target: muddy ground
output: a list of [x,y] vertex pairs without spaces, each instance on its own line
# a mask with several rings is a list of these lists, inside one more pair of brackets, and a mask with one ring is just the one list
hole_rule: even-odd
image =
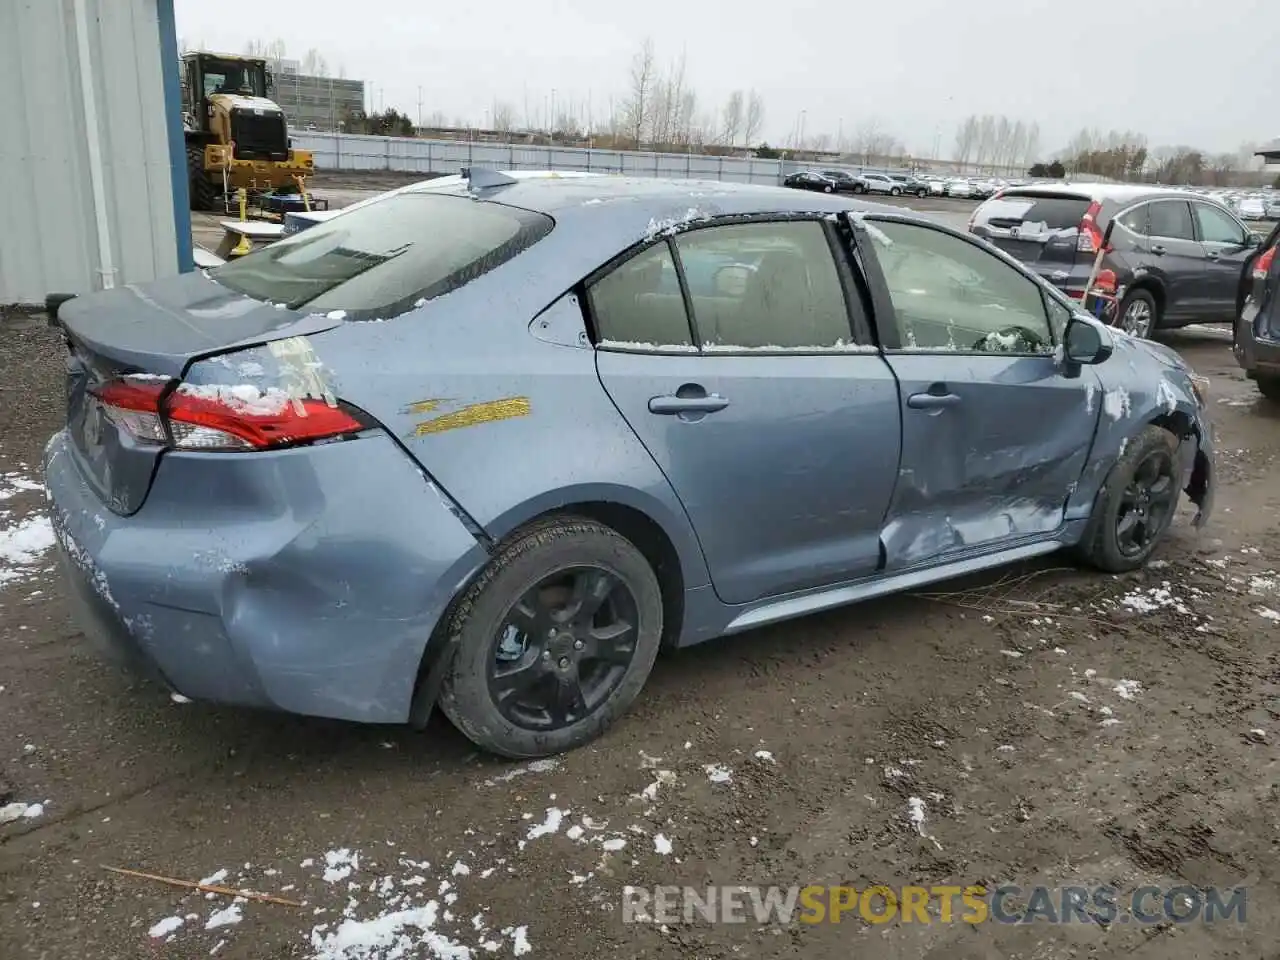
[[[1200,535],[1183,519],[1146,572],[1119,578],[1078,571],[1064,559],[804,619],[662,658],[637,707],[600,742],[551,763],[514,765],[483,757],[438,717],[423,734],[181,704],[153,689],[132,686],[85,649],[49,554],[36,545],[0,582],[0,801],[44,805],[0,828],[0,955],[4,960],[373,957],[332,938],[359,934],[369,944],[382,928],[339,924],[409,910],[402,957],[851,958],[1280,957],[1280,807],[1276,776],[1280,710],[1280,570],[1280,415],[1238,374],[1223,332],[1199,330],[1169,340],[1209,377],[1223,456],[1216,517]],[[839,925],[621,923],[624,884],[1001,884],[1247,886],[1245,923],[869,924],[850,913]],[[0,332],[0,532],[39,518],[38,455],[62,415],[59,341],[37,320],[6,320]],[[306,906],[230,900],[107,872],[104,865],[267,892]]]

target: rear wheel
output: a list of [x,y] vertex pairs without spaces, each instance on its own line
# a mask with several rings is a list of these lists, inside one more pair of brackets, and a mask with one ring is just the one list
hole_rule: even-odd
[[610,528],[583,518],[565,517],[533,527],[507,542],[459,601],[447,627],[457,651],[441,688],[440,707],[460,731],[482,748],[514,759],[547,756],[580,746],[600,735],[633,701],[647,679],[659,649],[663,628],[663,602],[656,575],[643,554],[629,541]]
[[1117,313],[1116,325],[1126,333],[1138,338],[1147,339],[1156,328],[1158,316],[1155,299],[1149,292],[1143,289],[1130,290],[1123,300]]
[[1280,403],[1280,376],[1258,376],[1256,380],[1257,386],[1264,397],[1273,402]]
[[1171,524],[1177,506],[1179,477],[1176,438],[1167,430],[1151,424],[1129,444],[1113,467],[1098,497],[1095,508],[1079,550],[1086,561],[1107,572],[1117,573],[1137,569],[1146,562]]
[[918,198],[923,198],[927,197],[929,193],[928,189],[922,188],[918,190],[917,189],[916,194]]

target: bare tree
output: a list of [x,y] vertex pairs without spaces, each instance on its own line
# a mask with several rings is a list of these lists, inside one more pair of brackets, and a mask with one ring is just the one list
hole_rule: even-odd
[[652,38],[646,38],[633,58],[630,79],[631,88],[628,99],[623,108],[626,127],[630,133],[637,149],[642,145],[647,127],[652,119],[655,81],[655,53]]
[[744,99],[742,90],[735,90],[730,95],[723,109],[723,142],[730,147],[735,146],[742,128],[744,120]]
[[308,50],[303,59],[300,71],[305,75],[323,77],[328,77],[328,64],[323,55],[317,49],[313,48]]
[[515,108],[510,104],[503,101],[496,101],[493,106],[492,125],[494,130],[503,134],[509,134],[515,127]]
[[969,115],[959,126],[956,133],[954,151],[954,160],[961,165],[967,165],[972,157],[976,148],[978,139],[978,118],[974,115]]
[[745,117],[743,125],[744,143],[749,146],[754,142],[759,135],[763,125],[765,113],[764,101],[761,95],[754,89],[749,92]]

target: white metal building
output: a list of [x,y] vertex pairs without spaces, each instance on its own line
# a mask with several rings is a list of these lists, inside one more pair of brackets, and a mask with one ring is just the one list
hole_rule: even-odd
[[168,275],[191,266],[191,240],[179,83],[172,0],[0,0],[0,304],[41,304],[49,294],[79,294]]

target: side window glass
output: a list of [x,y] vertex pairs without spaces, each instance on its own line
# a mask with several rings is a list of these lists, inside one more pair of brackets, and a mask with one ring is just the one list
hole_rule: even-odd
[[852,337],[842,286],[823,224],[813,221],[741,223],[700,229],[681,234],[675,241],[690,294],[693,317],[704,351],[717,351],[778,349],[795,351],[836,349],[850,345]]
[[1138,235],[1148,235],[1148,204],[1143,204],[1126,212],[1117,218],[1117,222],[1126,229]]
[[927,227],[891,221],[865,222],[889,288],[902,349],[910,350],[1029,354],[1050,354],[1054,343],[1039,285],[1009,265],[972,242]]
[[1189,207],[1186,201],[1178,200],[1154,201],[1149,204],[1149,234],[1154,237],[1191,240],[1195,239]]
[[590,310],[595,323],[599,346],[622,346],[639,349],[690,351],[693,347],[693,341],[674,262],[669,245],[664,242],[651,247],[625,262],[592,285],[587,292]]
[[1202,241],[1230,244],[1242,244],[1244,239],[1244,232],[1238,223],[1225,212],[1207,204],[1194,202],[1193,208]]

